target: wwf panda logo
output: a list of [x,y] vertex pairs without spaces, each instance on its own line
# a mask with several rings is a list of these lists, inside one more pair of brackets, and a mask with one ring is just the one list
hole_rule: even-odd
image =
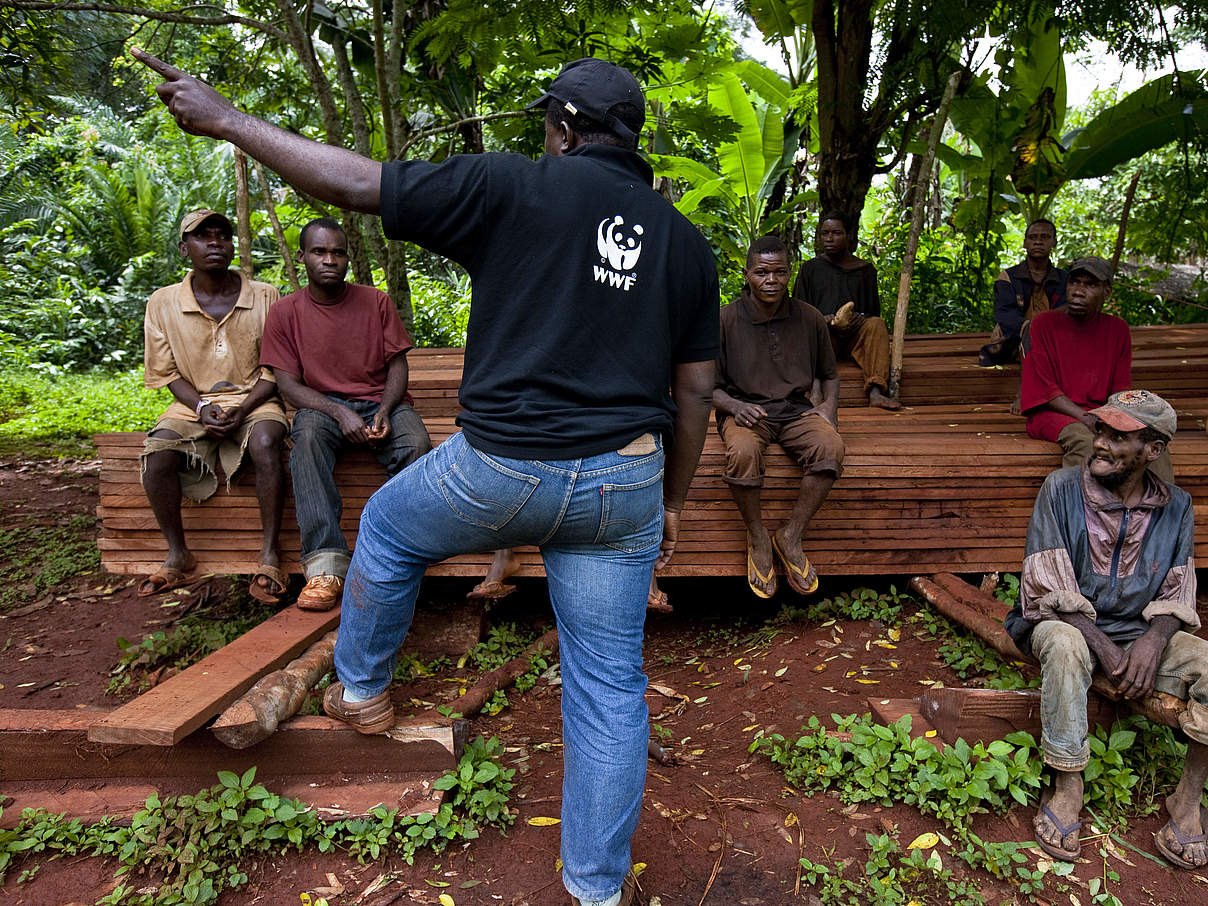
[[626,230],[621,214],[601,221],[597,229],[597,248],[601,258],[606,260],[611,268],[617,271],[628,271],[633,269],[641,255],[643,228],[639,223]]

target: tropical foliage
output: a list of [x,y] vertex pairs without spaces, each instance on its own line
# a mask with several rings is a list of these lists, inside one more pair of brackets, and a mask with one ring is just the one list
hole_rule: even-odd
[[[1206,14],[1197,3],[1137,9],[1118,0],[1016,0],[1000,4],[906,0],[745,0],[729,15],[699,0],[440,2],[237,0],[187,8],[169,0],[142,0],[141,5],[0,0],[0,365],[50,373],[96,367],[124,370],[136,365],[141,351],[141,314],[147,293],[183,273],[173,234],[181,213],[200,204],[235,211],[235,163],[230,147],[181,135],[153,97],[154,77],[124,54],[135,43],[208,80],[247,108],[293,130],[380,158],[443,159],[451,154],[498,150],[540,153],[541,123],[516,109],[567,59],[590,53],[628,65],[648,87],[649,113],[644,141],[664,193],[705,232],[716,250],[727,292],[737,289],[745,245],[765,231],[779,232],[801,257],[808,257],[818,211],[835,206],[862,213],[862,253],[878,263],[887,293],[896,286],[908,208],[921,192],[928,210],[908,327],[925,331],[989,327],[989,280],[1014,257],[1025,219],[1045,211],[1061,224],[1059,255],[1112,251],[1127,183],[1137,173],[1138,187],[1124,251],[1159,265],[1208,255],[1208,97],[1200,71],[1166,72],[1130,94],[1098,93],[1084,110],[1067,105],[1065,69],[1095,34],[1123,61],[1152,67],[1182,43],[1204,44]],[[259,278],[286,285],[279,241],[293,249],[302,222],[324,213],[349,224],[354,278],[388,287],[420,343],[451,344],[465,336],[466,275],[431,253],[386,240],[376,219],[334,211],[254,168],[249,174],[253,262]],[[933,183],[918,185],[919,137],[950,71],[964,73]],[[1142,318],[1193,320],[1201,310],[1139,297],[1130,311]],[[753,60],[737,38],[744,29],[767,45],[769,64]],[[267,215],[270,206],[282,226],[279,240]]]

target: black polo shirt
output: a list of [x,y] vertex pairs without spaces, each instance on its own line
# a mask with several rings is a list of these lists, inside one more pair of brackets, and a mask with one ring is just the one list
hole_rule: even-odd
[[382,166],[381,215],[387,236],[414,242],[464,265],[473,280],[458,422],[470,444],[488,453],[524,459],[571,459],[618,449],[647,431],[670,435],[675,410],[669,394],[674,364],[713,360],[718,353],[718,284],[712,252],[700,232],[651,187],[651,170],[637,154],[610,146],[588,143],[561,157],[545,156],[535,162],[519,154],[492,153],[451,157],[443,163],[393,162]]

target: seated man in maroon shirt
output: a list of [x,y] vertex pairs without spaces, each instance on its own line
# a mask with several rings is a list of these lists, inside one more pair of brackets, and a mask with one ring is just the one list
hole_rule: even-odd
[[[1021,407],[1027,418],[1027,435],[1061,444],[1063,452],[1062,467],[1080,465],[1091,458],[1097,417],[1089,411],[1103,406],[1113,393],[1131,388],[1131,339],[1128,324],[1120,318],[1101,311],[1111,293],[1113,273],[1109,261],[1093,256],[1075,260],[1069,270],[1065,307],[1041,312],[1033,318],[1021,373]],[[1173,483],[1173,472],[1166,452],[1150,469],[1162,478]]]
[[[746,526],[748,585],[758,597],[771,598],[777,587],[774,556],[783,564],[787,581],[797,594],[810,594],[818,588],[818,575],[801,549],[803,532],[840,473],[845,446],[836,428],[839,381],[826,319],[817,309],[788,295],[789,264],[785,243],[771,235],[756,240],[749,249],[742,296],[721,310],[721,349],[713,398],[719,431],[726,446],[727,464],[723,475]],[[765,472],[765,449],[775,441],[804,468],[799,494],[787,522],[770,535],[763,522],[761,493]],[[816,381],[822,390],[816,399],[809,396]]]
[[308,287],[281,299],[269,310],[261,347],[261,363],[273,367],[282,397],[297,410],[290,433],[293,443],[290,459],[296,513],[302,540],[302,562],[307,582],[296,602],[302,609],[327,610],[339,603],[351,554],[339,524],[343,504],[332,475],[339,453],[353,445],[369,445],[390,477],[431,449],[429,437],[407,391],[410,339],[389,296],[373,288],[344,282],[349,265],[346,234],[338,222],[327,217],[308,222],[301,232],[299,254],[309,277]]

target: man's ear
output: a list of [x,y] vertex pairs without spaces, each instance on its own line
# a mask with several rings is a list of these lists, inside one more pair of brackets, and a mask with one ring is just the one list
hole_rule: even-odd
[[188,256],[185,243],[183,239],[178,242],[178,251],[182,258],[187,258]]
[[1151,463],[1157,460],[1166,449],[1167,442],[1163,440],[1154,440],[1146,443],[1145,448],[1145,459],[1146,463]]
[[561,132],[561,142],[560,147],[563,154],[570,151],[585,143],[583,139],[574,129],[569,123],[564,120],[559,122],[559,128]]

